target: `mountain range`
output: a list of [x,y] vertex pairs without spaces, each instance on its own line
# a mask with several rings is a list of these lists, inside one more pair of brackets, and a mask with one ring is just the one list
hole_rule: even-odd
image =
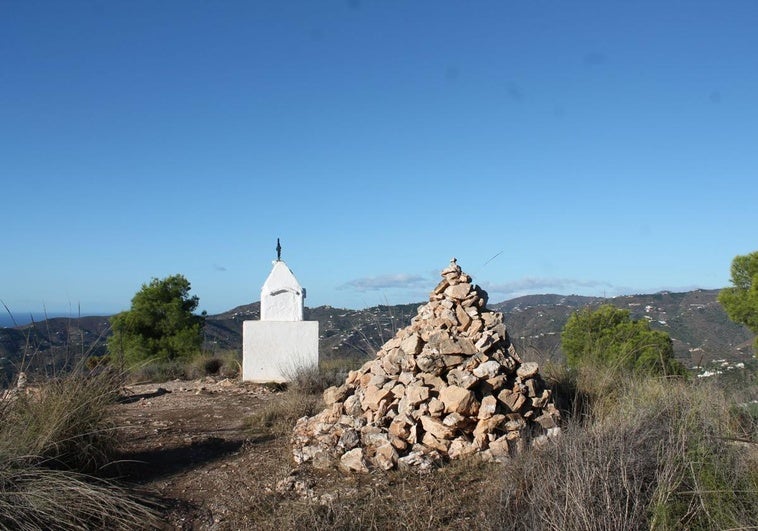
[[[688,367],[700,366],[716,360],[739,362],[751,359],[753,334],[745,327],[731,322],[717,300],[718,290],[696,290],[682,293],[662,292],[652,294],[622,296],[611,298],[553,295],[529,295],[489,305],[490,309],[502,312],[512,341],[523,358],[543,363],[547,361],[560,362],[565,358],[560,348],[560,333],[568,317],[579,308],[607,303],[629,311],[634,319],[647,319],[653,329],[665,330],[672,337],[676,357]],[[10,381],[17,368],[22,365],[31,371],[52,374],[73,366],[82,356],[101,355],[106,351],[105,342],[110,332],[108,316],[56,317],[21,326],[0,328],[0,384]],[[305,309],[305,319],[319,321],[321,359],[368,358],[399,329],[409,324],[421,303],[389,306],[384,305],[358,310],[322,306]],[[260,316],[260,303],[256,302],[206,317],[204,348],[209,352],[240,351],[242,342],[242,323],[246,320],[257,320]]]

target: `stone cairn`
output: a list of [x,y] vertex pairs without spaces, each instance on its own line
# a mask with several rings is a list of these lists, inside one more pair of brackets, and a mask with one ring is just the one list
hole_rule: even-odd
[[292,438],[294,459],[298,464],[310,462],[316,467],[325,468],[337,464],[344,470],[365,472],[372,468],[388,470],[398,467],[430,468],[435,462],[478,454],[484,460],[504,461],[529,445],[541,444],[559,433],[559,413],[551,400],[551,393],[540,376],[538,363],[521,361],[510,341],[501,313],[486,309],[487,293],[473,284],[454,259],[441,273],[442,280],[430,295],[430,302],[420,307],[410,324],[381,347],[375,358],[349,374],[342,386],[328,388],[324,393],[326,409],[314,416],[298,419]]

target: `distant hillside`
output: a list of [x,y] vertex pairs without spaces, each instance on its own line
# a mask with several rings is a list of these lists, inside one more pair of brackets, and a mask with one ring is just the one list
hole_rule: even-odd
[[[560,332],[571,313],[584,306],[596,306],[605,303],[629,310],[635,319],[648,319],[652,327],[668,332],[673,339],[676,357],[690,367],[716,359],[744,361],[752,357],[752,334],[747,328],[731,322],[717,300],[718,290],[698,290],[682,293],[663,292],[654,294],[624,296],[607,299],[592,297],[553,295],[531,295],[489,305],[491,309],[503,312],[506,324],[515,345],[525,358],[543,362],[549,360],[559,362],[564,359],[560,347]],[[84,355],[99,355],[105,353],[105,340],[110,332],[107,317],[83,317],[79,318],[54,318],[15,328],[0,328],[0,383],[9,380],[21,362],[36,372],[51,374],[64,369]],[[323,306],[305,309],[305,319],[319,321],[321,357],[325,359],[347,357],[361,358],[370,356],[400,328],[407,326],[421,303],[390,306],[383,305],[361,310],[352,310]],[[243,321],[260,319],[260,304],[256,302],[206,317],[205,347],[208,351],[241,350]]]
[[7,327],[22,326],[34,322],[41,322],[47,319],[58,317],[67,317],[71,315],[70,313],[49,313],[41,312],[19,313],[16,312],[10,313],[3,308],[0,308],[0,328]]
[[634,319],[648,319],[652,328],[666,331],[672,337],[676,357],[690,367],[716,359],[724,359],[730,361],[743,361],[752,357],[752,340],[754,336],[748,328],[731,322],[717,300],[719,290],[696,290],[682,293],[663,292],[652,294],[621,296],[608,299],[593,297],[546,295],[527,296],[492,305],[492,308],[503,312],[514,342],[521,347],[521,352],[533,352],[536,357],[557,360],[563,359],[563,354],[560,350],[560,332],[571,313],[584,306],[596,307],[602,304],[611,304],[615,307],[628,310]]
[[[563,354],[560,349],[560,332],[571,313],[584,306],[598,306],[605,303],[629,310],[633,318],[649,320],[652,328],[667,331],[674,341],[675,355],[689,367],[716,359],[743,361],[752,357],[752,333],[745,327],[732,323],[717,300],[718,290],[698,290],[684,293],[663,292],[654,294],[625,296],[610,298],[553,295],[529,295],[490,305],[491,309],[503,312],[509,332],[516,346],[525,356],[544,361],[563,361]],[[325,358],[370,356],[399,329],[409,324],[420,303],[389,306],[382,305],[362,310],[341,309],[328,306],[306,308],[305,319],[319,321],[320,341],[320,355]],[[260,303],[237,307],[225,313],[208,317],[206,327],[207,349],[241,349],[241,329],[243,320],[259,318]]]
[[84,356],[105,354],[105,339],[109,333],[109,324],[108,317],[100,316],[74,318],[57,317],[12,328],[0,328],[0,388],[12,378],[18,368],[22,367],[28,372],[43,374],[52,376],[68,369]]

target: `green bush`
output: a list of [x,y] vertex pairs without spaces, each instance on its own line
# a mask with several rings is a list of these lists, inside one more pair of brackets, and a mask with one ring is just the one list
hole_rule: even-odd
[[108,351],[114,359],[122,359],[131,365],[150,359],[172,360],[191,357],[199,352],[203,339],[204,316],[193,314],[200,300],[195,296],[189,297],[190,283],[181,275],[174,275],[163,279],[154,279],[148,284],[143,284],[141,290],[133,297],[131,309],[111,317],[111,323],[113,334],[108,340]]
[[[731,266],[731,281],[734,286],[722,289],[718,299],[726,311],[730,319],[735,322],[746,326],[758,335],[758,251],[749,254],[735,257]],[[755,354],[758,358],[758,337],[755,338],[754,345]]]
[[643,374],[682,375],[686,373],[684,367],[674,359],[671,338],[664,332],[651,330],[646,320],[632,320],[628,311],[618,309],[610,305],[604,305],[594,310],[588,307],[580,310],[570,316],[561,334],[561,344],[567,358],[568,365],[575,368],[583,364],[606,366],[622,372],[632,372]]
[[234,378],[239,377],[242,371],[242,355],[241,351],[228,350],[215,355],[222,360],[222,365],[219,372],[220,376],[227,378]]
[[176,359],[172,360],[160,359],[154,359],[129,367],[129,380],[133,383],[153,382],[158,383],[174,380],[191,380],[211,376],[225,378],[236,378],[242,370],[238,352],[232,351],[226,351],[215,355],[205,354],[199,354],[188,359]]

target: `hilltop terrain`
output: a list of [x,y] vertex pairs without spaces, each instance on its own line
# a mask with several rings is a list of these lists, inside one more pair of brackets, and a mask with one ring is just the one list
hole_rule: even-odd
[[[718,290],[697,290],[683,293],[662,292],[653,294],[622,296],[609,299],[571,295],[531,295],[489,305],[491,309],[503,312],[505,322],[515,346],[527,358],[542,362],[563,360],[563,354],[560,349],[560,332],[571,313],[585,306],[607,303],[630,311],[634,319],[649,319],[651,327],[668,332],[674,341],[675,356],[688,367],[706,364],[716,359],[737,362],[752,359],[752,333],[745,327],[731,322],[717,300]],[[71,318],[58,317],[14,328],[0,328],[0,368],[7,381],[21,361],[34,372],[52,374],[72,365],[83,356],[105,354],[105,339],[110,334],[108,316]],[[305,319],[319,321],[321,359],[369,357],[399,329],[407,325],[421,303],[390,306],[382,305],[360,310],[345,309],[326,306],[305,309]],[[243,321],[260,319],[260,304],[256,302],[206,317],[205,348],[212,352],[241,350]]]
[[[650,516],[665,511],[672,528],[739,528],[755,520],[755,430],[750,413],[755,393],[754,377],[746,373],[734,386],[734,400],[723,394],[729,379],[610,378],[593,366],[583,379],[552,365],[551,388],[561,400],[566,429],[547,446],[512,457],[506,466],[471,459],[434,468],[424,473],[403,469],[373,474],[348,474],[334,467],[295,466],[291,435],[298,419],[316,414],[326,406],[324,388],[342,380],[323,373],[285,387],[260,385],[209,375],[193,381],[173,380],[150,384],[118,385],[120,397],[106,408],[119,436],[111,460],[98,470],[151,500],[162,529],[391,529],[400,521],[409,529],[533,529],[552,521],[550,527],[572,529],[589,520],[607,529],[651,528]],[[709,340],[725,330],[714,325],[719,310],[714,291],[617,298],[611,302],[681,335],[676,344],[691,358],[711,351],[686,348],[694,340],[710,348]],[[362,357],[405,325],[415,304],[354,311],[323,307],[308,310],[305,318],[318,319],[322,327],[321,351],[333,357]],[[557,344],[562,323],[577,307],[605,300],[544,295],[490,306],[504,311],[515,340],[521,340],[523,357],[542,355],[561,356]],[[37,328],[3,329],[3,338],[21,338],[45,360],[43,353],[59,352],[61,364],[101,347],[108,320],[94,318],[44,323],[50,343],[32,343],[45,337]],[[208,318],[206,349],[235,348],[243,320],[257,318],[257,303]],[[598,396],[613,400],[614,407],[574,409],[570,398]],[[657,492],[673,493],[685,503],[659,505]],[[722,338],[718,344],[743,357],[750,352]],[[515,327],[533,325],[538,334],[518,336]],[[741,498],[706,497],[713,493],[745,492]],[[708,492],[698,488],[703,479],[719,481]],[[33,397],[45,386],[31,386],[26,391]],[[632,478],[623,482],[607,482],[608,476]],[[714,426],[735,429],[709,435]],[[659,475],[658,470],[673,470],[673,479]],[[555,492],[572,493],[568,504]],[[69,396],[65,391],[47,396]],[[731,414],[735,422],[723,422]],[[97,333],[101,339],[88,342]]]
[[[399,471],[365,474],[347,474],[335,468],[321,469],[310,466],[294,466],[290,436],[297,417],[314,414],[325,406],[319,395],[307,395],[296,388],[283,392],[237,380],[206,377],[200,380],[135,385],[124,388],[124,396],[111,410],[122,434],[114,473],[156,499],[165,529],[394,529],[399,520],[405,529],[534,529],[544,524],[545,514],[561,522],[553,528],[580,528],[576,525],[559,525],[567,518],[555,485],[568,485],[564,492],[583,493],[585,497],[569,506],[580,509],[583,521],[606,520],[600,525],[609,528],[646,528],[641,525],[613,526],[630,495],[639,506],[634,517],[647,523],[645,494],[659,477],[649,473],[663,467],[660,448],[670,447],[674,463],[689,453],[659,438],[672,431],[669,426],[659,434],[653,428],[674,411],[685,410],[684,417],[701,420],[707,417],[688,400],[701,396],[695,403],[711,405],[723,388],[719,383],[698,381],[685,388],[673,382],[652,379],[646,384],[664,396],[646,389],[645,397],[657,397],[658,404],[636,403],[635,411],[649,411],[632,427],[617,416],[605,425],[592,416],[593,427],[606,427],[603,439],[583,438],[580,430],[570,430],[557,440],[552,455],[527,455],[505,467],[468,460],[431,470],[428,474]],[[755,461],[755,445],[730,446],[721,451],[737,451],[749,468]],[[514,505],[512,500],[523,494],[520,486],[527,484],[544,497]],[[755,514],[754,493],[749,492],[743,504]],[[628,482],[607,482],[608,474],[633,478]],[[696,492],[687,483],[673,486],[689,496]],[[687,425],[686,436],[697,437],[703,429]],[[617,399],[620,404],[636,396],[627,390]],[[724,444],[725,437],[714,437],[707,442]],[[593,500],[610,501],[597,504],[597,512],[592,514]],[[739,477],[734,470],[726,469],[727,477]],[[727,493],[736,487],[726,483]]]

